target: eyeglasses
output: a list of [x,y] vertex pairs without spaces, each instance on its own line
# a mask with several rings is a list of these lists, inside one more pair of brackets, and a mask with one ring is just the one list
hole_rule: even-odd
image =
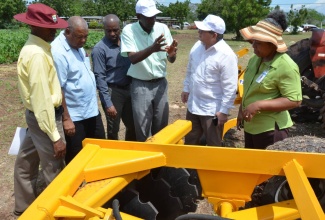
[[198,33],[206,33],[215,34],[215,32],[211,31],[199,30],[201,29],[197,30],[200,32]]

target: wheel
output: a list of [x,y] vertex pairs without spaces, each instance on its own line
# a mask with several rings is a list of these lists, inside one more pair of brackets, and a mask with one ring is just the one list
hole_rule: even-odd
[[179,216],[186,214],[190,212],[195,212],[197,207],[197,199],[200,199],[200,195],[201,187],[195,170],[189,170],[181,168],[162,167],[160,168],[152,169],[148,175],[139,180],[135,180],[113,198],[105,205],[110,208],[114,199],[118,200],[120,204],[120,211],[127,213],[140,218],[154,220],[173,220]]
[[[248,203],[245,208],[248,208],[254,206],[259,206],[282,201],[288,200],[293,198],[290,188],[285,176],[274,176],[269,179],[263,183],[256,187],[252,195],[252,202]],[[267,150],[291,151],[304,152],[325,153],[325,140],[312,136],[298,136],[296,137],[291,137],[267,147]],[[325,179],[309,178],[308,179],[320,203],[321,207],[325,210]]]

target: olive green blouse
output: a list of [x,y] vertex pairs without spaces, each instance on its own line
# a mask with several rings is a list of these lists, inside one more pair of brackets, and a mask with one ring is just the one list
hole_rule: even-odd
[[[282,97],[286,97],[292,101],[298,101],[302,100],[301,86],[299,69],[295,62],[285,53],[277,53],[272,61],[260,63],[262,58],[255,55],[250,59],[244,77],[244,91],[242,99],[242,107],[243,109],[251,103],[260,100],[270,100]],[[275,127],[275,123],[277,123],[280,129],[288,128],[293,125],[290,115],[288,111],[275,112],[267,111],[261,111],[254,116],[250,122],[244,122],[244,131],[251,134],[257,134],[273,130]]]

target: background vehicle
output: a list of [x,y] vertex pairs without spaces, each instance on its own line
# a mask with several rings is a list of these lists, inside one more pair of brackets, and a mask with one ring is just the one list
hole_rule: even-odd
[[304,24],[301,26],[305,32],[312,31],[313,29],[317,29],[319,28],[315,25],[309,24]]
[[[188,22],[183,22],[183,29],[188,29],[190,25]],[[172,27],[174,29],[181,29],[181,28],[180,24],[173,24]]]
[[[288,26],[286,30],[284,31],[287,32],[291,33],[293,31],[294,27],[292,26]],[[297,28],[297,32],[301,32],[305,30],[301,27],[299,25]]]

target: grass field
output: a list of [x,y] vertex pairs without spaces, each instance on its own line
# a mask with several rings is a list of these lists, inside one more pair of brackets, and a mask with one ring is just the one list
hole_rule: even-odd
[[[15,156],[9,156],[7,153],[17,126],[26,127],[24,116],[24,108],[20,99],[17,87],[16,64],[1,64],[0,67],[0,153],[2,155],[0,162],[0,190],[2,193],[0,200],[0,219],[14,219],[10,216],[13,206],[13,171]],[[168,64],[169,97],[170,103],[170,123],[179,118],[183,119],[186,111],[186,106],[180,102],[180,97],[187,64],[189,51],[198,38],[198,33],[194,30],[183,30],[178,32],[173,37],[179,41],[177,59],[174,64]],[[233,49],[235,52],[246,47],[252,49],[249,43],[242,41],[234,41],[230,40],[235,36],[232,34],[227,34],[223,37]],[[289,45],[304,38],[309,38],[312,32],[308,32],[297,35],[284,35],[285,42]],[[251,49],[248,54],[239,60],[239,64],[245,67],[249,58],[253,54]]]

